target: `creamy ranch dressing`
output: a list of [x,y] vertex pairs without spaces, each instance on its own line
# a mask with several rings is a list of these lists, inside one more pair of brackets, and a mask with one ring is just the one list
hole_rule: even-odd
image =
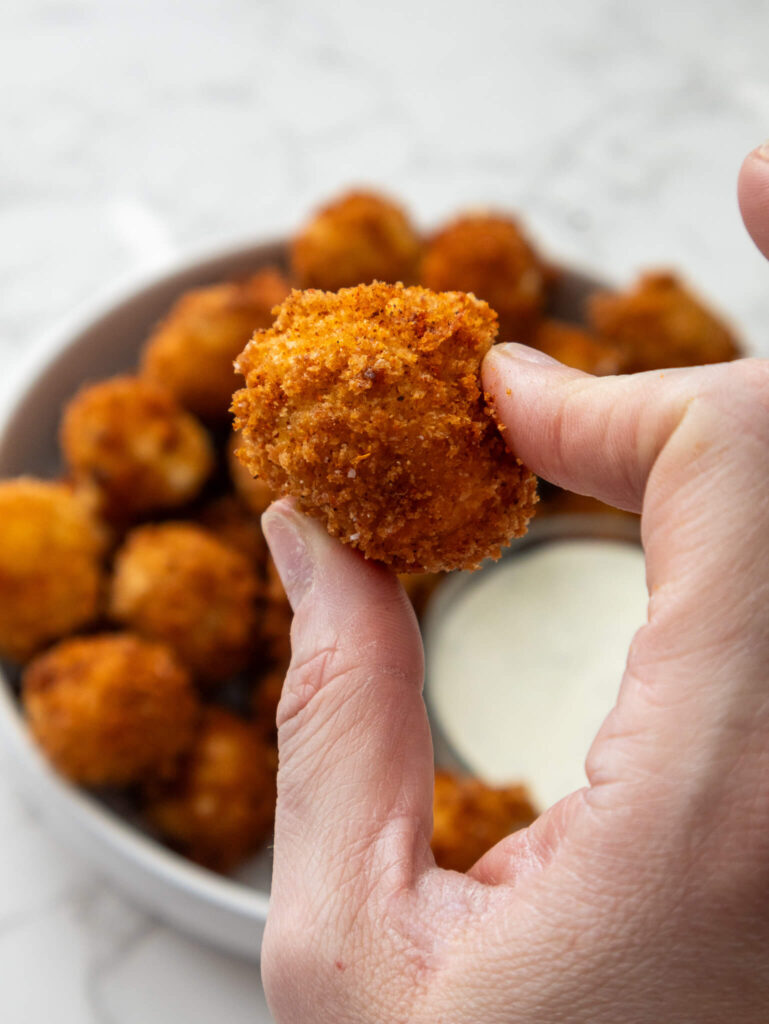
[[609,540],[572,539],[548,542],[506,560],[467,583],[435,624],[428,653],[428,697],[432,713],[451,744],[468,766],[491,782],[525,781],[541,810],[585,783],[584,760],[595,733],[615,701],[632,635],[646,620],[647,597],[643,553],[638,545]]

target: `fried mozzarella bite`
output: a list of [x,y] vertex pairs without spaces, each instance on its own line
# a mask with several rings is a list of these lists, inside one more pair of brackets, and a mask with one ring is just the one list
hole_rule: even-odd
[[448,772],[437,770],[435,776],[433,811],[434,824],[431,846],[438,867],[465,872],[485,853],[508,834],[532,823],[537,815],[523,786],[492,787],[475,778],[458,776]]
[[143,351],[141,365],[143,376],[166,387],[184,408],[207,421],[220,421],[227,417],[232,393],[240,384],[232,364],[255,330],[269,326],[272,321],[271,310],[287,296],[290,287],[283,275],[276,268],[267,268],[242,281],[221,283],[187,292],[176,303],[150,336]]
[[140,634],[167,643],[200,682],[209,683],[221,682],[244,667],[252,650],[256,634],[257,618],[256,600],[261,588],[256,571],[245,556],[203,528],[191,523],[170,522],[142,526],[131,531],[116,556],[110,596],[109,612],[113,619]]
[[72,781],[89,786],[127,785],[172,772],[177,760],[192,743],[200,707],[189,676],[167,647],[129,634],[118,633],[67,639],[38,657],[26,668],[22,683],[22,702],[32,734],[57,770]]
[[261,571],[265,565],[267,554],[267,547],[258,516],[254,515],[237,495],[226,494],[206,504],[201,510],[198,517],[200,524],[224,543],[242,553],[254,567]]
[[200,728],[179,776],[168,784],[149,787],[144,811],[149,821],[171,845],[190,858],[212,869],[224,872],[234,869],[257,849],[269,836],[273,825],[276,795],[275,786],[277,760],[274,748],[263,739],[251,724],[220,708],[208,707],[204,712]]
[[476,568],[485,557],[498,557],[502,546],[524,533],[536,501],[534,477],[508,449],[484,400],[480,380],[481,360],[494,341],[496,316],[484,302],[460,293],[435,294],[425,289],[377,283],[330,293],[316,291],[294,292],[281,306],[274,327],[256,334],[238,361],[247,386],[235,395],[233,409],[244,442],[238,452],[250,472],[264,480],[276,493],[294,495],[301,510],[321,520],[331,534],[400,572],[429,572],[457,568]]
[[291,250],[291,268],[293,277],[300,287],[331,290],[376,281],[412,283],[415,277],[420,250],[420,239],[403,209],[388,198],[366,191],[351,191],[318,211],[294,239]]
[[570,323],[553,319],[545,319],[538,325],[531,343],[536,348],[567,366],[598,376],[618,373],[620,369],[620,356],[618,350],[594,336],[587,331]]
[[275,499],[275,493],[264,481],[254,476],[238,457],[237,452],[242,443],[240,431],[233,431],[228,445],[227,458],[231,482],[236,492],[255,517],[259,517]]
[[515,219],[499,214],[462,215],[433,235],[426,245],[421,263],[420,284],[435,291],[461,291],[471,293],[488,303],[499,316],[499,341],[528,341],[544,309],[548,274],[542,262]]
[[116,377],[82,388],[65,408],[61,426],[61,443],[65,458],[75,481],[95,486],[103,496],[104,511],[110,518],[125,522],[149,512],[183,505],[198,493],[213,468],[213,451],[207,433],[197,420],[181,408],[170,391],[154,382],[127,375]]
[[65,484],[21,477],[0,482],[0,656],[23,662],[43,646],[89,624],[99,613],[105,582],[101,561],[107,539],[106,530],[93,515],[82,497]]
[[588,300],[588,316],[591,327],[600,337],[617,348],[620,354],[622,372],[628,373],[729,361],[741,355],[739,344],[729,328],[671,273],[649,272],[642,275],[634,287],[623,293],[597,293]]

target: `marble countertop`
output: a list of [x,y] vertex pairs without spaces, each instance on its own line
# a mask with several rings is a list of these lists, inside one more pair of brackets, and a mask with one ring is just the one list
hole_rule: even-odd
[[[0,191],[0,376],[39,333],[121,277],[233,239],[270,237],[290,230],[315,203],[350,183],[381,184],[408,203],[425,226],[466,205],[495,204],[522,212],[535,238],[553,255],[621,283],[643,266],[675,266],[727,313],[757,353],[769,355],[769,271],[742,228],[736,205],[735,179],[742,156],[769,133],[769,77],[765,66],[769,8],[757,0],[677,0],[673,4],[620,5],[608,0],[541,0],[535,5],[498,0],[361,3],[356,0],[186,0],[5,0],[0,17],[0,109],[4,131]],[[136,910],[50,835],[5,779],[0,753],[0,1019],[14,1024],[194,1024],[270,1020],[255,967],[201,946]]]

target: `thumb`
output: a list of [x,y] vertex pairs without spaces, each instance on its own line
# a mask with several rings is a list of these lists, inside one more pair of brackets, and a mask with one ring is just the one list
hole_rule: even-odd
[[769,258],[769,142],[749,154],[743,163],[738,180],[738,200],[745,225],[753,240],[763,255]]
[[656,459],[697,392],[710,379],[709,368],[669,370],[618,377],[597,377],[569,368],[538,351],[516,343],[494,345],[483,362],[483,383],[511,449],[538,475],[559,486],[630,511],[640,512],[647,480]]
[[394,574],[330,537],[319,523],[300,514],[288,500],[274,503],[262,517],[263,530],[295,613],[292,628],[292,659],[278,710],[279,764],[272,897],[267,933],[268,961],[281,962],[268,953],[282,936],[295,943],[309,920],[323,921],[331,946],[342,943],[355,918],[376,894],[401,889],[428,863],[432,808],[432,746],[421,692],[423,665],[420,634],[412,608]]

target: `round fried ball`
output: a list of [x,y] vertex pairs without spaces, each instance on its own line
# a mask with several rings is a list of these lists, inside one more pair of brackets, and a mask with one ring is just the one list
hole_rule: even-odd
[[300,287],[313,287],[330,290],[375,281],[410,283],[414,282],[421,241],[403,209],[388,198],[364,191],[352,191],[317,212],[294,240],[291,249],[291,266],[293,277]]
[[267,547],[258,516],[254,515],[240,498],[233,494],[227,494],[206,504],[199,513],[200,524],[224,543],[242,553],[254,567],[261,572],[264,568],[267,555]]
[[67,463],[75,480],[96,485],[103,495],[105,511],[112,519],[127,520],[151,511],[183,505],[198,493],[213,467],[213,452],[207,433],[196,419],[182,409],[167,389],[153,382],[129,376],[120,376],[83,388],[66,406],[61,427],[61,443]]
[[293,494],[301,510],[320,519],[332,535],[400,571],[430,572],[454,568],[475,568],[486,556],[499,557],[501,546],[524,532],[535,502],[535,480],[508,449],[483,400],[479,364],[495,338],[495,315],[483,301],[458,293],[437,295],[425,289],[377,283],[332,293],[295,291],[281,306],[274,327],[255,336],[238,361],[248,386],[235,395],[236,425],[242,429],[243,443],[239,453],[247,467],[280,494]]
[[24,674],[22,688],[23,704],[32,734],[58,771],[72,780],[87,786],[126,785],[171,772],[179,756],[191,746],[200,707],[188,675],[167,647],[126,633],[67,639],[31,662]]
[[149,337],[142,355],[142,374],[169,389],[183,407],[206,420],[221,420],[227,417],[233,391],[240,385],[232,364],[256,329],[269,326],[272,321],[271,309],[284,299],[290,289],[282,273],[270,267],[243,281],[223,283],[185,293]]
[[231,481],[238,495],[250,510],[254,516],[259,517],[275,499],[275,493],[264,481],[254,476],[237,456],[237,452],[241,445],[241,436],[239,431],[233,431],[228,445],[227,458]]
[[66,485],[24,477],[0,482],[0,655],[19,661],[25,660],[41,647],[89,623],[98,614],[104,587],[101,559],[106,541],[106,532],[91,513],[86,503]]
[[537,816],[524,787],[518,786],[493,787],[476,778],[457,776],[445,771],[435,771],[433,811],[434,824],[431,846],[438,867],[464,872],[468,870],[483,854],[513,831],[529,825]]
[[622,371],[627,373],[728,361],[740,357],[739,343],[728,327],[680,282],[674,274],[663,272],[653,272],[642,275],[634,287],[622,294],[597,293],[588,300],[588,312],[590,323],[595,332],[619,350]]
[[547,273],[543,264],[514,218],[496,214],[463,215],[439,231],[427,242],[421,265],[420,283],[436,291],[460,291],[469,292],[486,301],[499,315],[499,340],[525,342],[529,339],[543,311],[546,295]]
[[205,710],[199,732],[180,776],[170,784],[150,790],[145,807],[147,818],[171,844],[193,860],[219,871],[232,870],[258,848],[269,836],[274,821],[276,758],[274,748],[266,742],[251,725],[222,709],[210,707]]
[[116,557],[110,597],[110,615],[138,633],[167,643],[200,682],[218,682],[242,669],[248,660],[256,634],[256,599],[260,588],[256,571],[246,557],[201,527],[190,523],[173,522],[141,526],[131,532]]
[[570,323],[553,319],[546,319],[539,324],[531,343],[535,347],[563,364],[597,376],[615,374],[619,372],[621,364],[620,354],[618,350],[585,330]]

